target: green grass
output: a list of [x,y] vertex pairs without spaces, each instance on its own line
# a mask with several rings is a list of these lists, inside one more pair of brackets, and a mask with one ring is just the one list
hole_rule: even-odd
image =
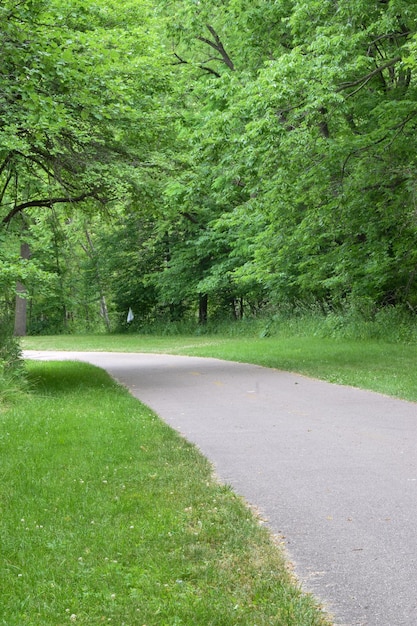
[[[99,369],[66,363],[28,363],[33,390],[0,414],[0,541],[1,626],[59,626],[75,622],[91,626],[110,622],[120,626],[233,625],[316,626],[325,624],[323,613],[310,597],[301,593],[288,570],[283,553],[242,502],[228,487],[216,484],[207,460]],[[274,337],[186,336],[100,335],[88,336],[27,337],[21,343],[27,349],[134,351],[211,356],[295,371],[334,382],[353,385],[417,401],[417,362],[415,344],[296,335],[285,333]]]
[[236,625],[323,626],[325,617],[310,597],[301,593],[288,570],[281,550],[243,503],[227,486],[219,485],[213,478],[210,465],[200,453],[109,378],[104,371],[82,363],[28,363],[31,392],[0,413],[0,625],[5,626],[62,626],[73,623],[92,626],[110,623],[120,626]]
[[30,337],[24,339],[23,346],[30,349],[90,350],[157,352],[217,357],[223,359],[254,363],[270,367],[298,372],[309,376],[342,384],[365,388],[408,400],[417,401],[417,347],[415,343],[390,343],[380,340],[366,339],[358,340],[309,336],[285,335],[263,338],[214,336],[189,336],[159,337],[129,334],[121,335]]

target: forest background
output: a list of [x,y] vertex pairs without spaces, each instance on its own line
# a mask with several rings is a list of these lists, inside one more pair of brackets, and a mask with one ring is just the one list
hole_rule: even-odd
[[[230,320],[262,319],[262,333],[269,333],[277,317],[314,309],[330,319],[347,318],[405,320],[415,327],[417,307],[417,134],[417,5],[406,0],[206,0],[127,0],[121,9],[118,1],[2,0],[0,10],[0,309],[2,360],[16,349],[11,335],[162,329],[186,324],[200,328]],[[127,323],[129,307],[135,318]]]
[[[113,522],[115,509],[102,476],[103,460],[119,441],[125,482],[133,480],[131,506],[118,527],[133,530],[129,516],[138,514],[137,497],[151,490],[152,506],[141,507],[137,541],[151,558],[153,577],[144,576],[149,620],[171,608],[161,603],[160,582],[168,574],[154,566],[158,559],[165,565],[167,552],[180,556],[181,577],[170,572],[184,615],[195,615],[196,598],[210,599],[202,623],[219,608],[223,622],[226,607],[236,621],[239,593],[248,590],[249,611],[275,606],[258,586],[253,571],[237,567],[235,557],[223,557],[241,577],[236,584],[224,583],[227,598],[218,602],[219,581],[206,576],[209,558],[217,577],[219,549],[228,543],[211,535],[212,529],[230,532],[229,544],[238,545],[234,513],[227,526],[220,522],[205,475],[195,475],[199,505],[193,516],[208,510],[208,533],[209,557],[202,559],[199,535],[196,570],[188,558],[189,585],[182,584],[184,546],[193,545],[196,525],[183,522],[189,511],[190,479],[199,464],[186,447],[187,462],[161,451],[161,439],[145,407],[121,405],[120,388],[110,399],[101,375],[55,365],[52,373],[39,364],[22,372],[18,336],[55,334],[53,347],[63,340],[91,349],[109,348],[196,353],[278,367],[415,400],[415,343],[417,339],[417,145],[417,4],[403,0],[97,0],[0,0],[0,409],[3,419],[6,474],[16,478],[15,488],[7,482],[6,504],[13,496],[20,506],[7,508],[3,524],[8,541],[6,601],[19,623],[37,614],[76,618],[67,606],[69,596],[87,617],[135,613],[141,582],[134,549],[130,563],[108,571],[98,542],[96,569],[85,568],[79,552],[87,546],[84,522],[95,518],[100,497],[111,509],[103,517]],[[142,438],[148,421],[152,466],[132,465],[148,457],[147,447],[126,466],[126,441],[120,430],[120,415],[133,417]],[[166,542],[161,546],[160,516],[151,516],[158,549],[151,534],[143,542],[144,510],[154,511],[156,471],[167,480],[160,507],[168,505]],[[242,542],[269,571],[258,580],[282,597],[273,566],[244,534]],[[89,510],[84,492],[73,498],[80,485],[80,466],[99,483]],[[309,332],[317,341],[259,341],[286,326],[296,335]],[[177,346],[159,337],[147,344],[143,332],[166,334],[187,330],[193,341]],[[36,541],[21,539],[21,503],[36,522]],[[349,336],[358,339],[380,336],[393,342],[388,350],[371,342],[337,343],[321,338]],[[43,517],[53,505],[56,534],[43,543],[38,515]],[[284,588],[287,603],[278,613],[294,623],[308,623]],[[226,328],[228,333],[246,334],[241,344],[194,336]],[[91,456],[91,438],[78,437],[91,404],[91,435],[101,448]],[[94,461],[94,466],[62,464],[63,443],[71,457]],[[101,545],[113,546],[115,525],[111,523]],[[184,545],[172,529],[172,519],[188,534]],[[169,435],[166,449],[177,456],[178,442]],[[37,488],[32,459],[40,457]],[[193,575],[203,563],[202,586]],[[58,434],[57,445],[51,445],[46,432]],[[4,405],[18,398],[13,411],[4,411]],[[60,566],[49,581],[52,561]],[[129,441],[137,448],[128,419]],[[323,623],[321,611],[309,623]],[[90,580],[78,585],[81,570]],[[247,509],[243,509],[242,526],[247,527]],[[65,498],[62,467],[69,489]],[[186,499],[177,498],[182,483]],[[99,413],[104,427],[96,429]],[[114,594],[115,579],[122,590]],[[130,603],[124,601],[128,583]],[[66,567],[77,558],[77,568]]]

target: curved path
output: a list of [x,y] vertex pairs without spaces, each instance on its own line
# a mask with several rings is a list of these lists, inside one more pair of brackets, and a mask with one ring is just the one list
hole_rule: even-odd
[[25,352],[27,358],[84,360],[104,368],[202,451],[212,461],[221,480],[228,483],[266,516],[272,531],[283,537],[296,572],[304,587],[323,601],[338,626],[417,626],[417,404],[397,400],[374,393],[317,381],[298,375],[256,366],[209,359],[149,354]]

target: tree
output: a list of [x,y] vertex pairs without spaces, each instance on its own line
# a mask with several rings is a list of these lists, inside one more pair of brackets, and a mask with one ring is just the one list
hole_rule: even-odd
[[[33,249],[30,264],[45,271],[56,303],[62,293],[67,307],[79,311],[80,301],[106,302],[122,324],[129,306],[137,307],[144,319],[171,318],[187,315],[230,312],[235,316],[259,310],[264,304],[320,300],[334,307],[347,302],[417,305],[417,270],[415,200],[417,9],[405,0],[322,1],[212,0],[202,3],[185,0],[130,0],[120,16],[113,0],[102,3],[48,0],[27,4],[9,0],[3,5],[2,36],[6,73],[0,79],[0,211],[8,234],[23,227]],[[61,242],[53,264],[40,230],[53,206],[59,225],[50,241]],[[15,280],[28,264],[13,261]],[[107,221],[94,218],[99,205]],[[79,207],[87,217],[77,217]]]
[[[348,299],[369,300],[379,305],[415,300],[417,296],[416,273],[414,194],[415,167],[412,155],[415,151],[416,85],[414,74],[416,9],[404,1],[339,3],[314,1],[277,3],[263,14],[267,3],[211,2],[188,10],[192,17],[176,38],[196,56],[193,90],[194,104],[192,174],[193,188],[187,187],[188,197],[196,198],[200,189],[205,188],[206,205],[217,207],[210,221],[218,235],[232,225],[236,233],[229,238],[228,260],[236,263],[230,277],[239,282],[255,280],[275,301],[320,299],[336,304]],[[202,42],[214,49],[200,33],[209,19],[233,62],[233,69],[218,53],[214,58],[202,57]],[[255,48],[253,41],[262,30],[266,33],[264,48],[262,37]],[[216,72],[202,71],[209,64]]]
[[154,24],[151,4],[144,0],[133,0],[125,4],[121,15],[118,5],[111,0],[102,3],[52,0],[35,0],[29,3],[5,0],[0,7],[0,37],[3,73],[0,79],[0,218],[2,231],[28,231],[44,212],[63,206],[69,220],[74,210],[93,211],[100,207],[108,212],[119,202],[131,203],[149,195],[151,187],[156,185],[162,159],[155,154],[162,130],[163,112],[154,111],[157,99],[163,100],[167,73],[161,61],[164,52],[157,44],[157,30]]

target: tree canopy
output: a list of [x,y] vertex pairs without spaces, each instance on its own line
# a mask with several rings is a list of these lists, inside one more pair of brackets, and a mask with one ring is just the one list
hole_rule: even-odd
[[[348,303],[377,307],[400,303],[417,310],[416,184],[417,60],[417,7],[405,0],[280,0],[239,0],[196,2],[185,0],[131,0],[126,3],[49,0],[26,2],[7,0],[0,7],[2,71],[0,78],[0,193],[2,296],[16,279],[25,278],[32,296],[34,322],[73,315],[97,320],[105,305],[121,324],[130,305],[137,313],[136,319],[176,319],[200,311],[201,322],[207,318],[207,300],[213,314],[238,316],[286,303],[319,301],[333,307]],[[30,241],[32,258],[19,263],[13,237]]]

